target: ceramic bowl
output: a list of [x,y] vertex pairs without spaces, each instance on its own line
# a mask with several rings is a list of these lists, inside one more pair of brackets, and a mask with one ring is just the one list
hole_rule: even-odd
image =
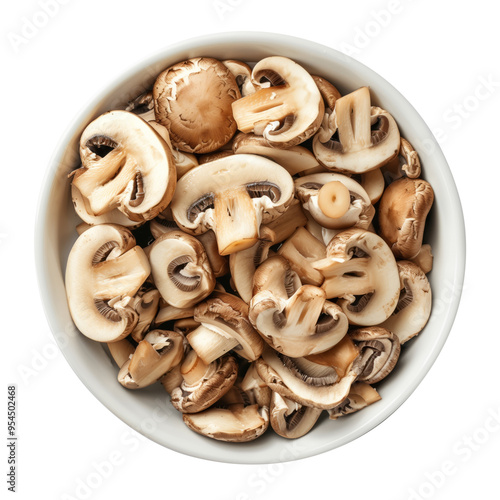
[[[188,455],[229,463],[261,463],[280,462],[312,456],[346,444],[374,428],[390,415],[408,398],[425,376],[436,359],[450,332],[459,303],[464,274],[465,252],[465,230],[460,201],[450,169],[432,133],[411,104],[390,84],[373,71],[355,60],[328,47],[295,37],[266,33],[240,33],[217,34],[187,40],[165,48],[156,55],[140,62],[121,76],[90,103],[71,125],[57,147],[47,170],[40,197],[36,225],[36,265],[41,296],[48,321],[55,338],[68,362],[79,378],[101,403],[136,431],[166,447]],[[296,442],[283,439],[270,430],[256,441],[240,444],[215,441],[192,432],[184,424],[180,415],[169,403],[169,397],[160,384],[138,391],[126,390],[117,381],[117,369],[101,345],[88,339],[77,331],[70,317],[65,296],[64,275],[68,253],[77,236],[75,226],[80,222],[73,210],[67,174],[79,165],[78,146],[80,135],[87,124],[104,111],[121,108],[131,99],[152,86],[156,77],[162,70],[176,62],[195,56],[209,56],[219,59],[238,59],[251,62],[273,55],[282,55],[293,59],[312,73],[330,79],[343,94],[365,85],[370,86],[373,103],[389,111],[396,119],[402,135],[408,139],[419,153],[423,168],[423,177],[431,183],[435,192],[435,202],[426,227],[425,241],[431,244],[434,255],[434,267],[429,276],[433,293],[433,310],[428,324],[420,334],[405,345],[396,369],[379,387],[382,400],[357,413],[335,421],[328,420],[326,412],[311,432]]]

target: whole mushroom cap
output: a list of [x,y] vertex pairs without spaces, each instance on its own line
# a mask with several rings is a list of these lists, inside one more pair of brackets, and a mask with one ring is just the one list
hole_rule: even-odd
[[190,153],[208,153],[216,150],[228,142],[236,131],[236,125],[232,113],[231,104],[241,97],[235,77],[223,63],[213,58],[199,57],[180,62],[168,68],[158,76],[153,89],[156,120],[168,129],[173,145],[183,151]]

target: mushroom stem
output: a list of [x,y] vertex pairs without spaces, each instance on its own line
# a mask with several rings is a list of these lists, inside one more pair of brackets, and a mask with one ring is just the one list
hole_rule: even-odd
[[350,193],[348,188],[340,181],[332,181],[325,184],[319,189],[318,196],[318,205],[322,213],[328,217],[337,219],[345,215],[350,207]]
[[296,229],[303,226],[307,223],[307,219],[302,208],[301,204],[298,200],[294,200],[287,210],[283,214],[273,221],[266,224],[267,227],[275,233],[273,244],[278,244],[289,238],[294,233]]
[[284,315],[286,319],[286,325],[291,328],[294,326],[296,327],[295,331],[299,334],[309,335],[311,329],[316,322],[322,311],[326,297],[324,291],[320,288],[309,285],[304,285],[290,298],[284,310]]
[[232,349],[238,345],[238,341],[233,338],[227,337],[203,325],[201,325],[186,336],[187,340],[194,350],[204,363],[209,364],[213,361]]
[[186,384],[193,385],[199,381],[204,376],[207,371],[208,365],[204,363],[202,359],[197,355],[196,351],[191,350],[186,357],[184,361],[181,366],[180,371],[184,380]]
[[226,255],[249,248],[258,242],[260,221],[257,219],[257,215],[252,200],[244,186],[235,190],[230,190],[219,193],[214,197],[214,216],[215,230],[219,252],[222,255]]

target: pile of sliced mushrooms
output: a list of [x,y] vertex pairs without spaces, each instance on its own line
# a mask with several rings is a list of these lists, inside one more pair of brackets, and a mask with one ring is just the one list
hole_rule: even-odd
[[403,344],[423,330],[431,312],[431,290],[426,275],[432,268],[431,246],[423,243],[425,221],[434,199],[432,187],[422,177],[418,154],[400,134],[396,120],[385,110],[372,105],[368,86],[342,96],[333,84],[286,57],[274,56],[260,60],[251,68],[246,62],[199,57],[180,62],[162,71],[151,88],[130,101],[126,109],[107,111],[86,126],[80,141],[81,166],[70,174],[72,201],[82,222],[77,228],[79,236],[69,255],[66,274],[67,297],[73,321],[82,334],[105,345],[118,366],[118,381],[125,389],[139,389],[158,383],[171,395],[171,402],[191,430],[219,441],[242,442],[254,440],[271,427],[280,436],[297,439],[311,430],[324,410],[333,421],[381,400],[376,385],[394,370]]

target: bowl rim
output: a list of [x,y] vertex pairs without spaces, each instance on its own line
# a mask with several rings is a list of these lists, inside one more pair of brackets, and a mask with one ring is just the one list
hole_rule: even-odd
[[82,122],[82,117],[86,116],[119,86],[121,82],[126,81],[142,70],[159,63],[173,54],[185,52],[205,45],[229,43],[252,44],[263,42],[285,44],[291,47],[300,45],[308,51],[313,51],[353,67],[355,72],[368,72],[383,85],[405,102],[429,133],[435,149],[434,153],[441,156],[440,160],[447,168],[444,173],[447,181],[447,194],[456,209],[455,216],[458,244],[454,249],[455,266],[452,285],[456,285],[456,291],[447,305],[446,316],[441,324],[441,334],[417,372],[412,377],[411,381],[391,406],[378,413],[371,419],[338,440],[335,445],[320,446],[278,462],[307,458],[335,449],[356,439],[378,426],[398,409],[415,390],[432,367],[447,340],[455,319],[460,301],[465,272],[466,252],[465,225],[461,201],[451,171],[439,145],[429,128],[418,112],[402,94],[375,71],[353,58],[331,47],[306,39],[285,34],[260,31],[248,31],[234,32],[228,31],[189,38],[161,48],[148,57],[140,60],[116,77],[102,90],[82,107],[69,124],[57,143],[45,170],[36,208],[34,244],[36,273],[39,293],[46,318],[55,340],[65,358],[77,376],[98,401],[130,427],[153,441],[174,451],[194,457],[225,463],[256,464],[277,463],[279,460],[257,459],[245,456],[230,460],[205,452],[203,447],[188,450],[179,446],[168,444],[140,429],[95,387],[91,387],[87,382],[84,375],[75,367],[70,354],[64,347],[60,338],[55,334],[58,320],[50,296],[44,292],[44,284],[50,282],[50,276],[45,265],[47,258],[45,239],[45,226],[47,219],[51,194],[57,168],[71,139]]

